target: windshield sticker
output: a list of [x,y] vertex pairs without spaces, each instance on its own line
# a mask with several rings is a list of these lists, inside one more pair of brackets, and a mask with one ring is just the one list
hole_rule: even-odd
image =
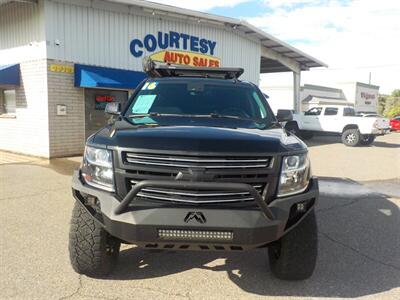
[[154,102],[157,95],[139,95],[133,107],[132,108],[132,113],[148,113],[151,107]]
[[147,90],[153,90],[157,87],[158,83],[159,82],[152,82],[148,85]]
[[158,83],[159,82],[146,82],[143,86],[141,90],[153,90],[157,87]]
[[142,90],[146,90],[150,82],[146,82],[141,89]]

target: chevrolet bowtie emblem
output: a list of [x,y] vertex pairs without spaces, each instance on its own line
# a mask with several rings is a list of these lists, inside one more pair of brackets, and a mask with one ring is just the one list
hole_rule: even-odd
[[215,175],[211,174],[208,174],[205,169],[190,169],[186,172],[185,171],[181,171],[175,176],[175,180],[195,181],[210,181],[214,179]]

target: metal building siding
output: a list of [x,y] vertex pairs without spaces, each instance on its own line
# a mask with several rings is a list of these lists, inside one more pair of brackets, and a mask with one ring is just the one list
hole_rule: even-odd
[[39,4],[12,2],[0,6],[0,49],[7,49],[26,45],[32,42],[39,42],[45,40],[44,35],[44,27],[41,19],[42,15],[40,6]]
[[[244,37],[227,29],[216,27],[202,23],[177,19],[172,19],[162,16],[162,21],[159,16],[146,15],[140,8],[134,9],[127,6],[120,6],[120,10],[107,10],[84,6],[79,6],[56,2],[46,1],[46,38],[48,42],[48,58],[100,66],[137,70],[142,70],[141,60],[132,56],[129,49],[130,41],[134,38],[143,39],[146,34],[150,33],[155,34],[159,31],[165,32],[174,31],[185,33],[217,41],[215,56],[221,59],[223,66],[242,66],[245,70],[243,78],[258,83],[260,66],[260,44]],[[54,40],[60,40],[60,46],[55,45]],[[150,54],[144,50],[144,55]]]

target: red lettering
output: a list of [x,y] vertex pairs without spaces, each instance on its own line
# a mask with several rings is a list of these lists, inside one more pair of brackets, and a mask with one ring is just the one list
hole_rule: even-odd
[[207,59],[201,58],[200,56],[199,61],[199,66],[207,66]]
[[213,67],[219,67],[220,65],[219,66],[219,61],[217,60],[210,60],[210,65],[208,66]]
[[364,93],[366,92],[361,92],[361,97],[367,99],[367,100],[370,99],[375,99],[375,95],[374,94]]
[[177,53],[172,52],[171,54],[171,58],[170,62],[175,63],[177,63],[177,58],[178,60],[177,55]]
[[183,58],[183,61],[185,65],[189,65],[190,63],[190,59],[189,55],[185,55]]
[[183,54],[179,53],[176,53],[176,55],[179,59],[178,64],[182,64],[183,60]]
[[199,57],[195,56],[193,58],[193,66],[198,66],[198,58]]
[[168,51],[166,51],[164,57],[164,62],[170,62],[171,61],[170,52]]
[[114,102],[114,98],[115,99],[113,96],[103,95],[99,95],[97,96],[96,96],[95,100],[98,102]]
[[176,63],[177,61],[177,57],[176,53],[172,52],[166,51],[164,57],[164,62],[169,63]]
[[164,58],[164,62],[168,63],[177,64],[190,65],[202,67],[218,67],[221,65],[220,64],[219,60],[205,58],[197,56],[191,56],[187,54],[176,52],[165,51]]

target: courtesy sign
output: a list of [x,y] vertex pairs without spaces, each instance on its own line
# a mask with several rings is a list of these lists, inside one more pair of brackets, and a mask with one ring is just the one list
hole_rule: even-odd
[[220,59],[215,57],[214,56],[217,44],[217,42],[206,38],[173,31],[165,32],[160,31],[156,34],[146,34],[143,39],[136,38],[130,41],[130,51],[133,56],[137,58],[142,57],[147,51],[146,55],[149,55],[152,60],[171,63],[191,66],[208,67],[219,67],[221,63]]
[[165,51],[161,51],[153,54],[149,57],[154,61],[165,62],[167,63],[183,65],[199,67],[220,67],[220,61],[218,58],[208,55],[201,54],[185,51],[181,51],[167,50]]

